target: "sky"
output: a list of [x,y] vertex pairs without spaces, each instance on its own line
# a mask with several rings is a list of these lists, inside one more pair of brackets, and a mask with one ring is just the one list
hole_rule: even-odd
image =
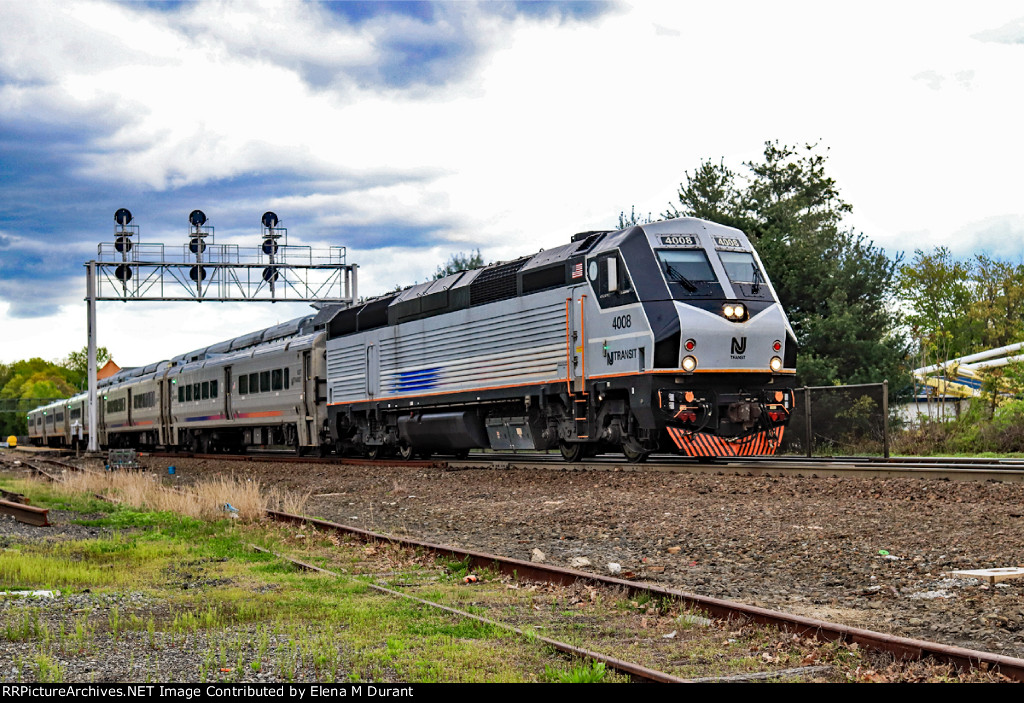
[[[737,167],[761,156],[766,140],[828,149],[828,171],[853,209],[846,222],[893,256],[944,245],[961,257],[983,252],[1017,262],[1024,258],[1022,90],[1024,83],[1024,10],[1019,2],[952,3],[688,2],[142,2],[0,1],[0,363],[36,356],[56,360],[86,345],[85,268],[99,243],[113,241],[115,209],[130,208],[143,241],[179,246],[187,240],[189,211],[203,209],[220,243],[259,244],[261,213],[276,211],[293,244],[345,246],[349,262],[359,264],[359,293],[373,295],[429,278],[453,253],[480,250],[486,261],[511,259],[565,243],[575,231],[615,228],[621,211],[658,215],[668,208],[686,174],[707,159]],[[100,302],[97,339],[122,367],[146,364],[311,312],[303,304]]]

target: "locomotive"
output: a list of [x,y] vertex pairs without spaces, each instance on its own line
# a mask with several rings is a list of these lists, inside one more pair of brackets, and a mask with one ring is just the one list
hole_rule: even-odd
[[[471,449],[558,450],[568,462],[604,452],[622,452],[632,462],[644,461],[652,451],[670,451],[697,458],[768,455],[776,451],[791,411],[797,340],[755,250],[740,230],[689,217],[619,229],[579,233],[567,244],[526,257],[457,273],[348,307],[328,305],[309,316],[138,369],[126,370],[103,382],[99,437],[104,446],[175,446],[196,451],[239,451],[254,447],[289,446],[300,453],[308,451],[425,457],[437,453],[465,456]],[[87,415],[83,395],[29,413],[30,438],[36,443],[69,444]]]
[[320,317],[326,331],[327,417],[337,451],[396,452],[404,458],[436,452],[463,454],[473,448],[546,450],[557,447],[568,462],[605,451],[622,451],[630,461],[641,462],[653,451],[669,449],[693,457],[773,455],[791,412],[797,340],[748,237],[738,230],[698,219],[682,218],[613,231],[583,232],[565,245],[513,261],[455,274]]

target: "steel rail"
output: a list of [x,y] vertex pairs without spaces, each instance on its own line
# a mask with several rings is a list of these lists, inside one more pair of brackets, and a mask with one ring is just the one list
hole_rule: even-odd
[[566,463],[559,456],[533,453],[511,454],[481,454],[468,459],[443,458],[436,460],[369,459],[342,457],[310,457],[291,454],[205,454],[165,452],[148,452],[140,456],[256,462],[271,461],[286,463],[325,463],[358,466],[380,466],[422,468],[438,468],[451,471],[495,469],[525,469],[606,471],[611,470],[777,477],[784,476],[815,478],[916,478],[939,480],[1024,482],[1024,461],[1002,460],[966,460],[961,463],[953,457],[940,461],[905,458],[887,459],[867,457],[822,458],[790,457],[758,457],[724,458],[702,464],[689,457],[665,456],[644,464],[633,464],[616,457],[599,457],[580,462]]
[[[645,681],[661,683],[688,683],[688,680],[630,662],[605,655],[539,635],[529,634],[514,626],[431,601],[420,598],[376,584],[366,583],[368,587],[378,592],[408,600],[461,617],[499,628],[542,643],[563,653],[604,663],[608,667],[637,679]],[[288,561],[304,569],[313,571],[340,578],[338,573],[270,551],[255,545],[250,545],[253,549]]]
[[27,524],[37,526],[48,526],[51,524],[48,519],[48,509],[45,509],[5,500],[0,500],[0,513],[11,515],[18,521]]
[[476,568],[490,568],[504,574],[564,585],[585,581],[624,589],[631,594],[645,594],[678,600],[721,618],[741,617],[800,635],[853,644],[891,654],[900,659],[917,660],[928,657],[967,669],[986,666],[1013,680],[1024,682],[1024,659],[870,631],[726,600],[684,592],[656,585],[541,564],[412,539],[401,538],[315,518],[268,510],[267,515],[280,521],[313,526],[354,535],[366,541],[378,541],[427,551],[465,561]]

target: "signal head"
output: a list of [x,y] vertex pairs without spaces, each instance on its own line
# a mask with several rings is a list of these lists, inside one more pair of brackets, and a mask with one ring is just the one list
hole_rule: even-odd
[[133,217],[130,211],[126,208],[120,208],[114,214],[115,223],[122,226],[126,226],[131,223]]
[[277,216],[273,211],[268,211],[263,214],[262,218],[262,222],[263,226],[269,229],[276,227],[279,221]]
[[197,209],[192,211],[189,216],[189,221],[193,226],[198,227],[203,225],[207,220],[206,215],[202,211]]

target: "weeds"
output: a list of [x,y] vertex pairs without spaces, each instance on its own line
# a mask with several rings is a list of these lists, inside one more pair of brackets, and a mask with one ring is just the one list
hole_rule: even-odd
[[607,673],[605,664],[601,662],[591,662],[575,666],[567,670],[555,669],[549,666],[545,666],[545,680],[554,683],[599,683],[603,681]]

